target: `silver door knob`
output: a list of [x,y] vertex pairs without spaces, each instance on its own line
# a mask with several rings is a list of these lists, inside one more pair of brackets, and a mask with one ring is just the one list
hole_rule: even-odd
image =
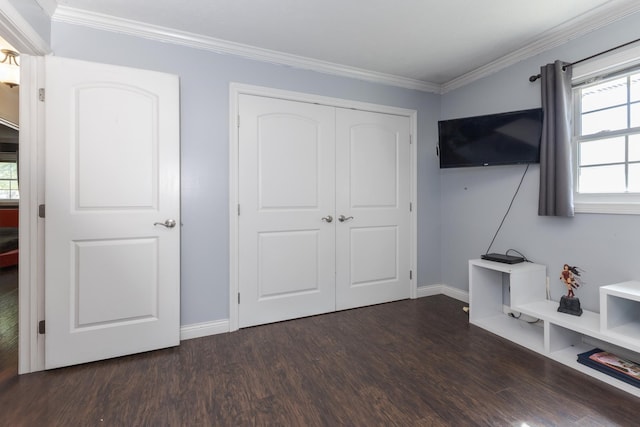
[[322,218],[321,217],[322,221],[328,222],[326,223],[331,223],[333,221],[333,217],[330,215],[327,216]]
[[338,219],[340,222],[344,222],[350,220],[355,218],[353,216],[345,217],[344,215],[340,215],[338,218]]
[[172,219],[168,219],[164,221],[166,222],[160,223],[162,222],[156,222],[153,224],[154,226],[159,225],[163,226],[167,228],[172,228],[176,226],[176,221]]

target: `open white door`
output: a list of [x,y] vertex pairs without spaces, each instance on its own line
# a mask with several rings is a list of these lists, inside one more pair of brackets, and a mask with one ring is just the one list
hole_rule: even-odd
[[178,345],[180,313],[179,108],[179,77],[161,73],[52,57],[46,60],[46,141],[45,298],[46,324],[45,365],[48,369]]

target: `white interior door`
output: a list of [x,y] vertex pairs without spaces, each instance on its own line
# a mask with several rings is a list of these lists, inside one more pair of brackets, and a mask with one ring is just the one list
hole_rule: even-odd
[[242,94],[239,98],[240,123],[239,134],[239,277],[239,326],[243,327],[328,312],[335,310],[335,219],[334,185],[335,181],[334,153],[334,109],[330,107]]
[[238,198],[239,202],[238,239],[239,326],[243,327],[408,298],[411,293],[410,267],[411,259],[410,218],[411,176],[410,117],[356,110],[244,94],[239,96]]
[[161,73],[52,57],[46,57],[46,132],[45,307],[46,317],[45,364],[47,369],[135,353],[179,344],[180,269],[179,152],[179,83],[177,77]]
[[338,108],[336,116],[336,214],[338,222],[336,226],[336,308],[339,310],[408,298],[410,294],[410,162],[410,121],[409,117]]

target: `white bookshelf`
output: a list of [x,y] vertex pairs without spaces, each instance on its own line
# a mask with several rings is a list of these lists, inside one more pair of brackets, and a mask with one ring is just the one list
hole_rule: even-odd
[[[577,362],[577,355],[597,347],[609,347],[625,352],[619,356],[640,362],[640,281],[633,281],[600,287],[600,314],[586,310],[579,317],[557,311],[559,303],[547,300],[545,295],[546,279],[546,266],[526,262],[512,265],[477,259],[469,261],[469,279],[470,323],[496,334],[627,392],[640,397],[640,388],[631,385]],[[504,305],[514,312],[539,320],[536,324],[505,315]],[[509,295],[509,301],[502,301],[505,294]],[[508,293],[503,290],[503,286],[508,286]]]
[[606,333],[628,338],[640,343],[640,281],[630,281],[601,287],[600,292],[601,329]]

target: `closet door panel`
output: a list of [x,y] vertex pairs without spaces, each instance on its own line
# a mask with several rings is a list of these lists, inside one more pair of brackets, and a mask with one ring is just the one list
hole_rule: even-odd
[[239,231],[239,326],[244,327],[335,311],[335,222],[328,219],[334,216],[335,159],[335,144],[334,109],[330,107],[249,95],[240,95],[239,164],[239,198],[240,202]]
[[336,309],[344,309],[408,298],[410,294],[409,259],[410,141],[409,137],[410,121],[407,117],[353,110],[338,109],[336,115],[336,216],[339,220],[336,229]]

